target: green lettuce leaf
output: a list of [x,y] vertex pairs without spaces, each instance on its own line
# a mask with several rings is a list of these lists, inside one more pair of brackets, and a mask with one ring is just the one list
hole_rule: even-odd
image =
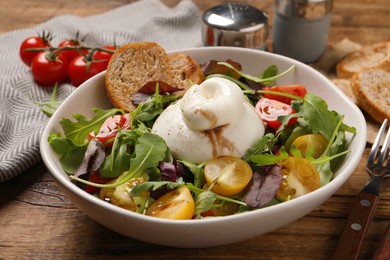
[[136,131],[130,131],[126,130],[124,131],[119,131],[114,141],[111,153],[106,157],[100,169],[100,175],[105,178],[114,178],[119,176],[122,172],[127,170],[129,167],[131,156],[128,149],[129,145],[133,145],[137,140],[138,136]]
[[324,135],[327,140],[330,140],[336,128],[339,121],[339,115],[336,113],[329,110],[326,101],[319,97],[311,93],[307,93],[305,97],[303,105],[304,111],[304,118],[308,121],[313,133],[320,133]]
[[154,191],[161,188],[174,189],[184,185],[184,184],[166,181],[148,181],[150,182],[146,182],[138,184],[134,186],[130,193],[131,196],[135,197],[139,196],[143,193],[147,191]]
[[61,165],[65,172],[72,174],[76,172],[82,161],[87,148],[87,144],[80,146],[74,145],[70,140],[66,138],[61,136],[61,134],[53,134],[53,133],[49,135],[48,140],[49,143],[54,152],[58,155]]
[[135,143],[134,151],[130,160],[130,166],[128,170],[123,172],[123,173],[114,183],[100,185],[98,184],[87,182],[73,176],[70,177],[74,179],[84,183],[98,187],[114,187],[123,184],[132,179],[142,177],[143,173],[146,169],[159,166],[157,165],[166,158],[166,150],[168,149],[164,140],[159,136],[148,132],[144,132],[138,139],[136,145]]
[[95,115],[91,118],[87,118],[82,115],[77,113],[72,116],[77,121],[75,122],[67,118],[62,118],[59,122],[64,132],[65,137],[69,139],[72,143],[79,146],[84,144],[89,133],[93,132],[97,133],[104,122],[108,117],[113,116],[118,113],[124,113],[123,110],[118,109],[114,109],[104,110],[98,108],[94,108]]

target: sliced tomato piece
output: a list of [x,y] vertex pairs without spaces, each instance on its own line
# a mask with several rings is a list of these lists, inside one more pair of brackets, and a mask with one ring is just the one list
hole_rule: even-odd
[[[291,114],[295,113],[294,109],[289,105],[276,100],[266,98],[262,97],[257,103],[255,107],[256,112],[257,112],[262,119],[266,122],[269,127],[276,130],[277,129],[281,126],[281,122],[278,121],[278,117],[281,116],[287,116]],[[291,119],[290,119],[287,125],[290,125],[296,123],[297,119],[298,118],[293,118]]]
[[279,162],[280,167],[281,165],[283,175],[282,182],[275,196],[280,200],[285,201],[291,199],[293,199],[311,192],[319,188],[320,188],[320,177],[319,173],[315,167],[307,160],[303,158],[295,157],[290,157]]
[[[307,89],[302,85],[285,85],[281,86],[263,87],[262,90],[271,91],[289,94],[301,97],[305,96],[307,92]],[[264,93],[263,96],[270,99],[277,100],[286,104],[290,104],[293,99],[288,97],[276,95],[277,94]]]
[[146,213],[146,215],[162,218],[169,219],[192,219],[195,209],[195,203],[189,189],[185,185],[170,191],[162,196],[153,203],[149,208]]
[[315,158],[319,158],[323,153],[328,145],[328,141],[323,135],[319,134],[305,134],[307,135],[302,135],[296,138],[293,142],[291,146],[291,147],[294,146],[301,151],[303,157],[311,156],[311,157]]
[[[112,180],[112,178],[105,178],[101,177],[99,172],[97,171],[93,171],[90,176],[89,179],[90,182],[101,184],[104,184]],[[87,185],[86,184],[85,191],[91,194],[93,194],[100,191],[101,188],[93,186]]]
[[93,132],[89,134],[88,138],[91,139],[96,138],[101,142],[104,144],[107,143],[106,146],[112,146],[112,142],[108,143],[106,142],[111,139],[115,138],[118,132],[118,128],[119,126],[122,130],[127,129],[130,127],[130,114],[125,114],[123,115],[116,115],[107,119],[106,120],[101,127],[98,134],[96,136]]
[[252,177],[252,170],[246,162],[239,158],[231,156],[225,156],[213,159],[207,162],[204,169],[205,178],[209,187],[212,187],[211,190],[216,193],[221,195],[228,196],[237,194],[243,190],[247,185],[250,181]]

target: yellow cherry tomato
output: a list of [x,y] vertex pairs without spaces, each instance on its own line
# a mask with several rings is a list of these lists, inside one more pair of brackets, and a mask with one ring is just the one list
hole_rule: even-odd
[[235,203],[229,202],[222,202],[218,203],[218,201],[216,201],[216,205],[209,210],[215,215],[213,216],[226,216],[235,214],[239,209],[239,205]]
[[320,188],[320,177],[318,172],[316,168],[307,160],[303,158],[294,157],[290,157],[283,160],[279,163],[281,167],[283,176],[281,185],[279,189],[276,194],[277,198],[284,201],[298,197],[313,191]]
[[[136,179],[132,179],[125,183],[121,185],[111,188],[103,188],[101,189],[99,194],[99,198],[110,203],[118,206],[132,211],[136,211],[137,210],[137,206],[133,198],[130,194],[130,193],[134,186],[143,182],[144,182],[144,178],[134,178]],[[116,179],[110,182],[110,183],[114,182]]]
[[228,196],[236,194],[242,191],[247,185],[250,181],[252,177],[252,170],[246,162],[239,158],[231,156],[224,156],[208,161],[206,164],[204,170],[205,177],[208,185],[211,189],[214,192],[221,195]]
[[183,219],[183,220],[192,218],[195,210],[195,204],[192,196],[189,190],[185,185],[180,187],[166,193],[156,200],[149,208],[146,213],[146,215],[162,218],[169,219],[174,219],[176,220]]
[[297,137],[294,141],[291,146],[295,146],[297,148],[301,151],[303,157],[311,156],[311,157],[315,158],[319,158],[325,150],[328,144],[328,141],[323,135],[319,134],[308,134]]

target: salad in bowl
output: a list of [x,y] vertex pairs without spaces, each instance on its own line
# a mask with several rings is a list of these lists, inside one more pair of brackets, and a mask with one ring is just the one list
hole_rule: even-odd
[[[362,141],[365,137],[364,120],[359,110],[322,75],[305,65],[290,59],[261,51],[214,47],[179,51],[192,57],[201,65],[205,78],[200,84],[194,83],[183,92],[158,81],[138,92],[145,94],[134,110],[129,111],[113,106],[105,91],[105,72],[88,81],[71,95],[53,116],[43,136],[42,156],[63,190],[88,214],[106,226],[132,237],[154,243],[184,247],[201,247],[225,244],[267,232],[302,216],[333,194],[349,176],[356,165],[364,148]],[[144,233],[154,228],[154,232],[174,232],[175,240],[158,238]],[[192,229],[190,242],[181,240],[186,233],[184,227]],[[132,229],[123,227],[124,222],[131,223]],[[144,231],[138,229],[147,226]]]

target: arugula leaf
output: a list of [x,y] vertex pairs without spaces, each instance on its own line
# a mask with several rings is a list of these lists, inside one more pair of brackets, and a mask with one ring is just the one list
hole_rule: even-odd
[[148,98],[145,102],[140,103],[135,110],[131,112],[131,128],[133,129],[138,127],[142,124],[150,128],[153,126],[155,120],[163,111],[165,106],[177,100],[179,96],[167,94],[165,95],[160,95],[158,92],[158,86],[156,86],[156,93]]
[[[311,158],[307,158],[311,163],[315,164],[318,171],[320,175],[321,185],[322,186],[326,184],[330,181],[333,176],[333,171],[336,167],[335,166],[342,161],[344,155],[350,152],[347,148],[346,140],[344,131],[339,131],[340,126],[343,125],[343,117],[340,117],[334,130],[331,137],[330,137],[328,145],[323,153],[319,158],[315,159]],[[333,169],[332,164],[334,167]]]
[[283,146],[280,150],[280,154],[279,155],[275,155],[267,153],[261,154],[252,155],[248,160],[249,161],[257,166],[261,166],[272,165],[278,163],[280,160],[288,158],[289,156],[284,147]]
[[309,134],[311,133],[311,130],[306,126],[302,126],[302,124],[299,124],[299,126],[295,127],[292,129],[291,133],[289,133],[286,140],[284,141],[283,142],[285,147],[287,151],[289,151],[292,144],[295,139],[302,135]]
[[327,140],[330,140],[336,128],[339,121],[339,115],[335,112],[328,110],[328,107],[326,101],[319,97],[308,92],[305,96],[303,105],[304,113],[304,118],[308,121],[313,133],[320,133],[324,135]]
[[253,156],[265,154],[266,153],[271,151],[270,146],[273,146],[275,141],[275,135],[272,133],[267,133],[260,139],[256,145],[250,148],[242,158],[245,161],[250,161],[250,160]]
[[34,104],[41,106],[41,110],[46,116],[51,117],[58,108],[62,103],[64,101],[60,100],[61,101],[57,100],[56,96],[58,84],[56,83],[54,86],[53,91],[48,102],[34,102]]
[[[265,79],[269,78],[273,78],[277,75],[278,70],[276,65],[271,65],[265,70],[264,71],[260,77],[261,78]],[[274,83],[275,81],[274,79],[273,80],[265,81],[264,84],[269,84],[269,85]]]
[[205,183],[204,168],[203,169],[204,163],[202,164],[197,165],[190,162],[181,160],[179,162],[186,166],[193,174],[194,176],[194,183],[195,187],[200,188],[202,188],[203,184]]
[[195,210],[194,215],[197,215],[204,212],[208,211],[214,204],[216,200],[216,195],[214,192],[210,191],[205,191],[196,196],[195,199]]
[[128,146],[135,143],[138,136],[135,131],[122,131],[120,130],[115,138],[111,153],[106,157],[102,166],[100,169],[100,175],[105,178],[113,178],[118,177],[121,173],[129,168],[131,156],[128,151]]
[[[166,156],[166,150],[168,149],[164,140],[160,136],[146,132],[145,131],[138,139],[134,149],[133,156],[130,160],[130,168],[114,182],[109,184],[105,184],[101,185],[92,183],[93,184],[83,182],[97,187],[114,187],[125,183],[131,179],[141,177],[143,173],[143,171],[149,168],[158,166],[161,161],[163,161]],[[82,180],[77,179],[77,180],[82,182]],[[77,178],[70,176],[74,179]]]
[[[238,200],[234,199],[230,197],[219,195],[213,192],[210,190],[204,190],[201,188],[196,187],[191,183],[186,183],[186,185],[190,191],[194,193],[195,199],[196,200],[197,200],[197,196],[205,192],[210,193],[214,193],[213,195],[208,194],[204,195],[200,199],[202,202],[199,201],[200,205],[204,205],[202,207],[206,208],[205,205],[209,205],[211,203],[204,200],[214,200],[214,195],[215,195],[215,200],[218,200],[230,202],[238,204],[238,205],[247,206],[245,202]],[[207,208],[206,212],[208,210]]]
[[64,171],[68,173],[68,174],[72,174],[76,172],[83,159],[85,153],[87,148],[87,145],[78,146],[74,144],[67,138],[61,136],[61,134],[55,134],[51,133],[48,138],[48,142],[53,150],[59,157],[60,162]]
[[180,183],[171,182],[167,181],[150,181],[148,182],[140,183],[134,186],[130,193],[131,196],[135,197],[139,196],[143,193],[147,191],[154,191],[161,188],[174,189],[184,185]]
[[246,84],[228,75],[222,74],[211,74],[207,76],[207,80],[209,78],[217,77],[220,78],[224,78],[230,80],[235,83],[243,90],[249,91],[249,94],[253,94],[254,92],[255,91]]
[[82,115],[77,113],[73,115],[73,118],[76,119],[76,122],[70,121],[72,120],[66,118],[62,118],[59,122],[64,132],[65,137],[67,138],[76,145],[82,145],[84,144],[89,133],[94,132],[98,132],[101,126],[107,118],[114,115],[118,113],[124,113],[124,111],[119,109],[114,109],[104,110],[97,108],[93,108],[95,115],[91,118],[87,118]]
[[138,144],[135,145],[135,157],[130,160],[130,167],[129,172],[133,172],[135,174],[142,172],[144,169],[157,166],[165,158],[165,154],[167,147],[165,141],[159,136],[154,134],[148,133],[144,133],[138,140]]
[[223,65],[231,69],[241,76],[242,77],[255,82],[258,83],[262,83],[272,81],[288,73],[295,68],[295,65],[293,65],[289,68],[283,72],[279,74],[269,77],[265,78],[261,77],[256,77],[249,74],[244,73],[240,71],[235,68],[230,64],[226,62],[218,62],[218,64]]

